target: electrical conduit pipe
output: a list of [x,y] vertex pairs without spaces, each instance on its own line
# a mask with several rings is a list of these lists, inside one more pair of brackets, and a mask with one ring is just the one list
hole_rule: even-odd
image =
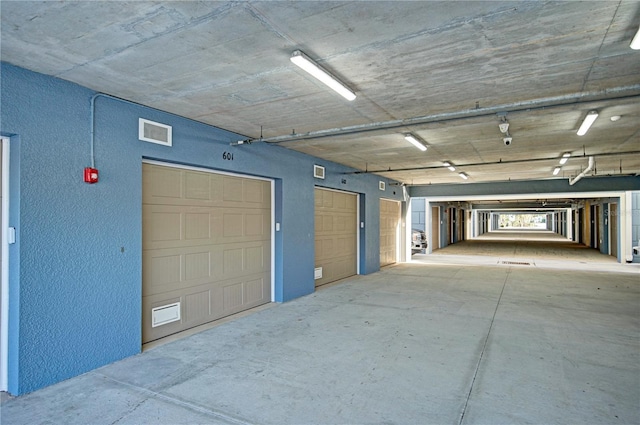
[[572,179],[570,177],[569,181],[569,185],[573,185],[581,179],[594,168],[594,157],[590,156],[587,168],[580,173],[579,175]]

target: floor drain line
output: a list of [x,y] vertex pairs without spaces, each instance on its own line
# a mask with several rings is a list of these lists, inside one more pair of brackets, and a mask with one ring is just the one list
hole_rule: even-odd
[[501,261],[501,264],[510,265],[522,265],[529,266],[532,264],[529,262],[525,262],[507,261]]
[[478,360],[467,396],[460,418],[458,425],[462,425],[465,416],[469,401],[471,397],[473,390],[475,382],[485,351],[487,347],[489,338],[497,313],[504,291],[505,287],[510,275],[510,270],[508,270],[499,296],[497,302],[493,315],[491,319],[490,325],[486,335],[482,349]]
[[130,388],[140,393],[145,394],[151,398],[160,399],[175,405],[178,405],[203,414],[214,417],[225,422],[240,425],[253,425],[252,423],[241,420],[217,411],[199,406],[195,404],[183,401],[173,397],[150,390],[146,388],[127,383],[100,373],[94,372],[96,374],[108,380]]

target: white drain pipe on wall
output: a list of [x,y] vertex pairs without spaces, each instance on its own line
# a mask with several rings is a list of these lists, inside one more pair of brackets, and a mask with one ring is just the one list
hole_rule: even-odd
[[594,157],[590,156],[589,158],[588,167],[579,174],[579,175],[572,179],[569,179],[569,185],[573,185],[581,179],[588,173],[592,170],[595,164],[594,163]]

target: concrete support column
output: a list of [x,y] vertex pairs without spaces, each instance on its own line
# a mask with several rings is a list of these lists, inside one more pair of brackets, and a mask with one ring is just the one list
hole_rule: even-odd
[[619,211],[619,221],[618,225],[619,229],[619,241],[620,247],[619,252],[619,262],[633,262],[633,252],[632,248],[633,240],[633,218],[633,214],[632,207],[633,209],[632,192],[628,191],[620,196]]
[[478,226],[479,228],[478,221],[478,214],[477,210],[472,210],[472,217],[471,221],[472,231],[472,237],[475,238],[479,236],[478,231]]
[[425,198],[425,231],[427,238],[427,245],[426,254],[431,254],[433,250],[432,220],[433,220],[430,202]]

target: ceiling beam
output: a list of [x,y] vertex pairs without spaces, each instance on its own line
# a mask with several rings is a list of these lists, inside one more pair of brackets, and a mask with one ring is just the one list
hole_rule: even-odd
[[503,199],[507,195],[514,195],[521,199],[526,199],[528,194],[534,194],[537,199],[538,194],[561,193],[565,194],[599,192],[630,191],[640,190],[640,176],[633,177],[623,176],[621,177],[591,177],[582,179],[579,183],[573,186],[569,185],[567,179],[558,179],[515,181],[508,181],[485,183],[476,183],[424,185],[409,186],[408,190],[411,197],[441,197],[450,198],[459,197],[470,198],[474,196],[490,196],[494,199]]

